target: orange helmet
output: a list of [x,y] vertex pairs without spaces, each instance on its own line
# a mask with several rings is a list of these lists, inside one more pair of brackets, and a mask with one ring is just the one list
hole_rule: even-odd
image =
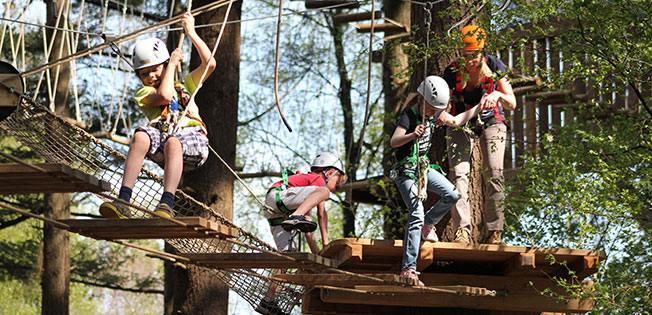
[[478,26],[474,25],[469,25],[464,27],[463,27],[461,31],[463,35],[462,42],[464,45],[463,50],[479,50],[484,48],[485,44],[486,37],[486,33],[483,29]]

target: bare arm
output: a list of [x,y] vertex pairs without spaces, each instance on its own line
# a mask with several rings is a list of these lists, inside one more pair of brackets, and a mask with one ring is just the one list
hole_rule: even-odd
[[195,31],[195,20],[191,13],[185,13],[182,19],[182,25],[186,34],[190,39],[198,53],[202,62],[198,67],[191,72],[192,77],[195,84],[200,84],[200,80],[202,75],[207,68],[208,70],[204,79],[206,79],[213,71],[216,67],[216,61],[212,55],[211,51],[207,45]]
[[176,67],[183,59],[183,55],[181,50],[177,48],[172,53],[168,62],[168,64],[163,70],[161,77],[161,81],[158,87],[142,100],[143,103],[150,107],[156,107],[169,104],[176,93],[174,89],[174,75]]
[[[503,107],[508,110],[514,110],[517,104],[515,96],[512,87],[507,78],[501,78],[497,83],[498,91],[494,91],[481,101],[481,105],[486,105],[484,109],[488,109],[492,103],[500,102]],[[486,102],[486,104],[482,102]]]
[[322,239],[322,246],[326,246],[329,242],[328,231],[328,217],[325,206],[325,201],[320,202],[317,207],[318,222]]
[[469,120],[477,115],[481,110],[480,104],[476,106],[455,116],[452,115],[445,111],[444,110],[438,118],[438,124],[444,124],[448,126],[454,127],[458,127],[463,125]]
[[399,147],[415,139],[420,136],[424,132],[426,127],[423,125],[418,125],[413,133],[406,134],[407,129],[405,127],[401,126],[396,127],[395,131],[390,140],[390,146],[394,148]]

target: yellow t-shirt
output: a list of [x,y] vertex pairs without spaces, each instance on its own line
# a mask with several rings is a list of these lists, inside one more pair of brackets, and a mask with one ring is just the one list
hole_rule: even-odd
[[[164,109],[169,105],[151,107],[141,101],[157,89],[149,86],[143,86],[136,91],[134,97],[138,106],[149,120],[151,125],[160,120]],[[199,110],[194,101],[188,105],[189,107],[188,114],[179,121],[179,127],[201,126],[205,134],[207,132],[199,115]],[[184,77],[184,84],[175,81],[175,90],[181,91],[185,98],[189,98],[192,93],[196,90],[196,85],[193,80],[192,75],[190,73]],[[179,97],[179,93],[175,92],[171,104],[180,104],[182,103]],[[185,109],[181,104],[178,108],[182,114]]]

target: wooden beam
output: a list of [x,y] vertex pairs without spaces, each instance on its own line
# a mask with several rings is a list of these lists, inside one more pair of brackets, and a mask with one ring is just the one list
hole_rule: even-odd
[[[384,23],[380,24],[374,24],[374,32],[383,32],[386,34],[390,34],[403,33],[407,32],[407,27],[403,25],[397,25],[393,23]],[[367,33],[371,32],[371,24],[357,24],[356,27],[358,33]]]
[[[235,268],[241,269],[254,268],[298,268],[300,269],[322,267],[333,267],[332,260],[312,253],[297,252],[293,253],[280,253],[277,255],[266,253],[210,253],[194,254],[190,253],[181,255],[190,259],[194,262],[201,265],[214,268],[226,269]],[[296,261],[286,258],[287,257],[294,258]]]
[[[344,274],[335,274],[331,273],[327,274],[320,273],[320,274],[311,273],[307,274],[282,274],[275,276],[291,283],[313,286],[321,285],[334,286],[343,286],[366,285],[378,284],[379,282],[354,275]],[[416,285],[417,283],[416,279],[413,279],[402,277],[396,274],[366,274],[364,275],[377,278],[383,281],[398,283],[403,283],[407,285]]]
[[308,9],[318,9],[331,6],[338,5],[342,5],[332,9],[345,9],[358,8],[360,5],[360,3],[356,1],[331,0],[305,0],[305,7]]
[[175,220],[179,220],[186,224],[186,227],[167,220],[158,218],[140,219],[77,219],[59,220],[59,222],[69,225],[71,231],[97,239],[155,239],[178,238],[210,238],[214,237],[233,238],[239,236],[239,230],[234,227],[229,227],[201,217],[176,217]]
[[503,273],[506,275],[525,274],[534,272],[536,259],[534,251],[527,253],[520,253],[516,255],[512,258],[507,261]]
[[76,192],[98,192],[107,191],[111,189],[110,183],[98,179],[93,176],[72,168],[64,164],[53,163],[33,164],[47,172],[42,172],[21,164],[8,163],[10,164],[0,164],[0,194],[18,194],[41,193]]
[[574,299],[558,301],[554,298],[542,296],[537,292],[538,298],[534,296],[509,298],[511,296],[499,297],[486,296],[482,297],[452,294],[424,292],[407,294],[389,294],[363,293],[356,290],[333,288],[321,288],[320,297],[323,302],[330,303],[346,303],[350,304],[399,306],[422,307],[454,307],[489,310],[532,312],[565,312],[582,313],[590,311],[594,305],[594,300],[588,299]]
[[[333,20],[334,24],[342,24],[355,21],[359,21],[370,20],[372,17],[372,12],[360,12],[362,13],[344,14],[340,14],[333,16]],[[382,11],[375,11],[373,15],[374,19],[378,19],[382,18]]]
[[339,267],[342,263],[346,262],[355,263],[355,262],[359,263],[363,260],[362,251],[362,245],[352,244],[346,244],[335,256],[333,259],[334,267]]
[[419,294],[425,292],[432,292],[432,289],[438,289],[454,291],[458,294],[478,296],[487,296],[489,291],[485,288],[458,285],[444,286],[429,286],[425,287],[421,286],[407,287],[402,286],[380,285],[355,285],[353,289],[365,291],[371,293],[380,293],[403,294]]

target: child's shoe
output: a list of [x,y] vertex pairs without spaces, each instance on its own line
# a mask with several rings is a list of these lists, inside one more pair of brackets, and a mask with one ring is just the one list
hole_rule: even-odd
[[408,268],[408,269],[401,272],[400,277],[412,279],[416,279],[418,283],[419,286],[424,286],[424,283],[420,280],[418,276],[421,273],[417,272],[414,268]]
[[305,216],[301,215],[292,215],[282,222],[281,225],[283,229],[289,232],[296,229],[302,232],[307,233],[315,231],[317,227],[317,223],[310,221],[306,220]]
[[174,217],[174,213],[171,207],[165,203],[159,203],[155,209],[154,213],[164,217],[170,218]]
[[428,224],[424,224],[422,228],[422,239],[428,241],[437,242],[439,241],[438,237],[436,233],[436,228],[434,225]]
[[284,313],[278,305],[276,301],[272,301],[262,300],[258,306],[256,307],[255,311],[260,313],[263,314],[273,314],[284,315],[289,313]]
[[128,206],[118,202],[115,201],[111,202],[105,202],[100,205],[99,211],[102,216],[106,218],[118,218],[122,219],[131,218],[131,212]]

